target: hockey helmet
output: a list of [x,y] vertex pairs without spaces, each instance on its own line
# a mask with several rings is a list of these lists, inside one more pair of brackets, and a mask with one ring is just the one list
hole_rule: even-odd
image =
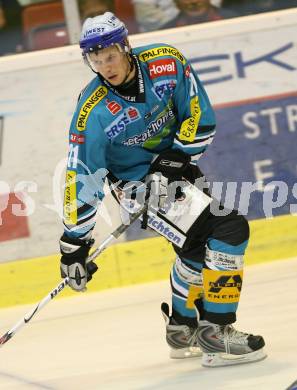
[[119,20],[113,13],[109,12],[105,12],[104,14],[91,18],[87,18],[83,25],[80,40],[80,48],[82,49],[84,57],[88,53],[89,53],[115,45],[119,47],[119,49],[127,53],[130,51],[127,41],[128,31],[124,23]]

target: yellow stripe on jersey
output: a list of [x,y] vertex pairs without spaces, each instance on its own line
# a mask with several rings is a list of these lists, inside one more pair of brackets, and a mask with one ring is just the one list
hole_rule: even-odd
[[186,60],[182,54],[176,49],[172,47],[164,46],[160,46],[162,47],[153,48],[140,53],[139,55],[139,59],[143,62],[149,61],[159,57],[169,55],[174,57],[180,61],[183,65],[186,63]]
[[198,96],[194,96],[191,100],[190,104],[191,116],[191,117],[182,122],[179,135],[178,138],[183,141],[193,142],[195,138],[199,123],[201,115],[201,111]]
[[104,86],[99,86],[93,93],[85,102],[82,106],[79,113],[76,126],[78,131],[83,131],[86,129],[86,125],[88,117],[91,112],[96,105],[107,95],[108,91],[106,87]]
[[76,188],[76,172],[74,171],[69,171],[69,169],[66,173],[66,184],[64,196],[64,220],[66,225],[73,225],[77,223],[77,211]]

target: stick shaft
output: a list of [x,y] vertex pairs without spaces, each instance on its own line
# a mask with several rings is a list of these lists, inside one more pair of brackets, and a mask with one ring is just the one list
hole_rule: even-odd
[[116,239],[120,237],[121,234],[127,230],[129,226],[133,223],[146,211],[147,207],[146,204],[144,207],[137,212],[133,214],[129,217],[129,223],[122,223],[115,231],[111,233],[109,237],[107,237],[99,247],[88,257],[87,262],[89,262],[95,260],[99,255],[100,254],[106,249],[106,246]]
[[[70,278],[66,277],[46,296],[29,312],[21,319],[7,332],[0,338],[0,348],[15,335],[24,325],[28,324],[35,315],[49,302],[53,299],[68,285],[69,279]],[[145,206],[134,214],[131,215],[128,224],[123,223],[103,241],[101,245],[87,258],[86,262],[94,261],[106,248],[108,244],[109,244],[120,236],[124,232],[125,232],[130,225],[146,210],[147,206]]]
[[7,332],[0,338],[0,347],[2,347],[7,341],[13,337],[15,333],[16,333],[34,317],[45,305],[59,294],[67,285],[69,280],[68,277],[64,279],[46,296],[29,312],[21,319]]

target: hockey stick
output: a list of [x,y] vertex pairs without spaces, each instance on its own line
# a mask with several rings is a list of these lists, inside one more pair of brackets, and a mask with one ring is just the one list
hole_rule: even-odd
[[[25,325],[34,317],[36,313],[40,311],[46,304],[54,298],[67,286],[70,278],[66,277],[46,296],[28,313],[21,320],[16,323],[14,327],[4,334],[0,339],[0,348],[8,341]],[[120,237],[121,234],[126,231],[131,224],[135,221],[145,212],[147,208],[147,204],[145,204],[144,207],[137,212],[130,215],[128,224],[123,223],[103,241],[101,245],[87,258],[86,262],[88,263],[95,260],[106,248],[109,243],[116,239]]]

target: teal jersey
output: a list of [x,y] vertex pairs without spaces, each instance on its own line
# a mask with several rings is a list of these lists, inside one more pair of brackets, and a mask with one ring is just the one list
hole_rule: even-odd
[[212,141],[215,131],[215,116],[207,95],[199,79],[184,56],[174,47],[164,44],[154,44],[133,49],[132,54],[136,69],[138,88],[137,96],[124,96],[97,75],[81,93],[71,124],[69,138],[69,150],[64,199],[64,222],[65,232],[68,236],[83,238],[87,236],[94,227],[97,208],[103,197],[103,185],[106,174],[110,173],[119,180],[128,181],[143,180],[155,155],[166,149],[179,149],[191,155],[194,164]]

